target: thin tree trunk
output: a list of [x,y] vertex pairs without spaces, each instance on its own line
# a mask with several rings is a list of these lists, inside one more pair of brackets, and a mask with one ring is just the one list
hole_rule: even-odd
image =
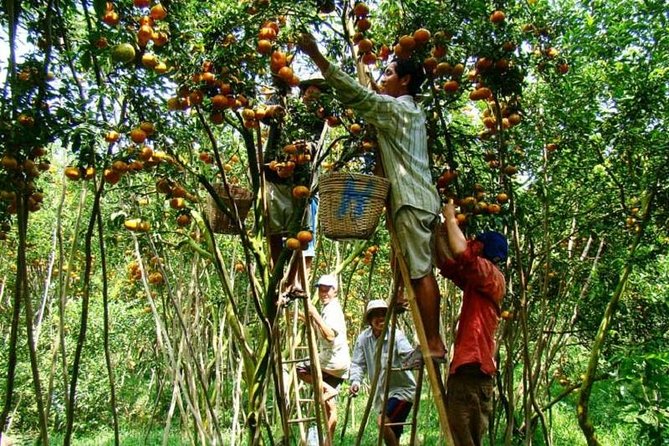
[[629,250],[628,257],[622,271],[617,285],[606,308],[593,344],[588,365],[581,388],[577,408],[577,417],[582,431],[589,446],[596,446],[600,444],[595,435],[595,429],[589,416],[589,401],[598,365],[599,357],[608,333],[611,322],[615,314],[619,300],[623,296],[629,276],[633,269],[636,250],[640,246],[646,225],[650,218],[652,206],[656,190],[654,186],[649,193],[645,202],[639,229]]

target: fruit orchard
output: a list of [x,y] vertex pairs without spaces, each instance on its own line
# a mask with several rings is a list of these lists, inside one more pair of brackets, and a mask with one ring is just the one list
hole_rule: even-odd
[[[278,259],[271,261],[266,208],[266,174],[285,179],[299,212],[316,192],[316,176],[335,170],[371,173],[377,145],[373,128],[327,93],[304,103],[298,97],[301,83],[317,71],[294,46],[300,32],[311,31],[330,60],[369,86],[392,57],[418,59],[428,74],[419,100],[428,117],[427,130],[433,180],[443,200],[455,200],[463,230],[469,237],[486,228],[505,232],[510,242],[510,259],[504,270],[508,285],[497,336],[499,373],[487,444],[669,444],[669,188],[669,123],[669,9],[663,1],[434,1],[250,0],[207,2],[192,0],[7,1],[2,4],[2,101],[0,111],[0,328],[4,341],[0,350],[1,432],[49,445],[57,436],[65,445],[104,429],[113,431],[115,444],[123,444],[122,429],[176,433],[188,444],[281,444],[287,438],[274,358],[281,315],[276,303],[291,256],[313,240],[317,244],[310,280],[331,271],[339,275],[351,343],[362,325],[366,300],[388,297],[392,291],[390,236],[383,221],[369,240],[335,242],[310,229],[295,212]],[[452,344],[460,294],[442,278],[442,336]],[[439,444],[438,424],[429,418],[422,426],[424,444]],[[225,234],[213,231],[212,208],[230,223]],[[308,150],[315,129],[323,129],[318,157]],[[245,192],[244,205],[223,198]],[[430,415],[429,401],[420,412]]]

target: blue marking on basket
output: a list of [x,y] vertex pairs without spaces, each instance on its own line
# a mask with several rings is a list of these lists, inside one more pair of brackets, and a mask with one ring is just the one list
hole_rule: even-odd
[[366,199],[369,197],[373,185],[371,181],[367,181],[365,188],[362,190],[356,190],[354,181],[350,180],[346,182],[346,186],[343,193],[337,217],[342,218],[347,215],[349,207],[351,208],[351,216],[355,218],[360,218],[364,213],[364,207]]

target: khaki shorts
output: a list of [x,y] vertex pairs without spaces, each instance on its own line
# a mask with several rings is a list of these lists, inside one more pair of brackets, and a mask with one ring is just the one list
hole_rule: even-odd
[[397,211],[394,219],[395,227],[401,251],[407,262],[411,279],[419,279],[427,275],[432,272],[434,261],[434,230],[435,226],[438,221],[438,216],[430,212],[419,209],[409,206],[404,206]]

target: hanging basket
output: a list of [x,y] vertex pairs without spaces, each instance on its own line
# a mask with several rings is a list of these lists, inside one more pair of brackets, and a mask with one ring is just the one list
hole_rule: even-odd
[[334,172],[321,176],[319,183],[319,224],[325,236],[333,240],[350,239],[369,239],[374,232],[384,208],[390,185],[389,181],[383,177],[353,173]]
[[[211,225],[213,232],[221,234],[238,234],[238,229],[236,222],[224,212],[218,208],[215,200],[208,195],[206,212]],[[246,218],[253,203],[253,197],[252,192],[242,187],[236,186],[230,186],[230,192],[238,210],[239,216],[242,221]],[[223,184],[218,183],[213,186],[219,196],[230,209],[233,212],[231,200],[227,193]]]

